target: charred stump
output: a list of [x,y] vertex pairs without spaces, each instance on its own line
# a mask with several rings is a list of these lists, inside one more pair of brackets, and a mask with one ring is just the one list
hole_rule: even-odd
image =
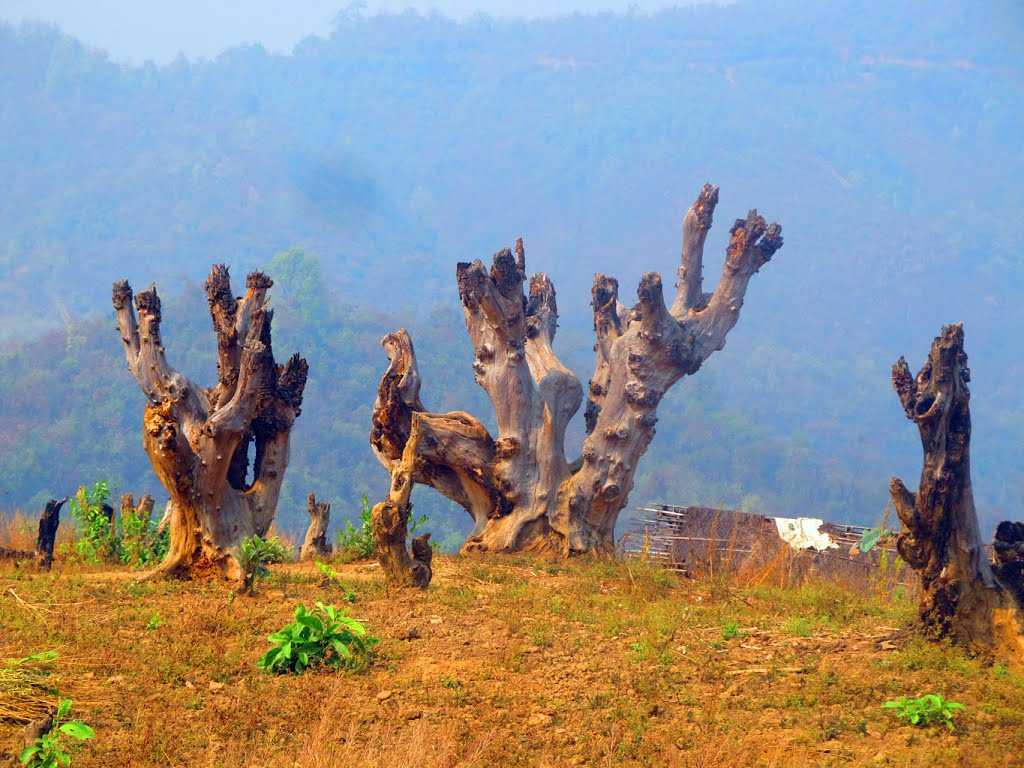
[[[429,485],[467,510],[474,525],[462,551],[547,551],[561,554],[614,551],[614,526],[632,488],[638,463],[654,435],[658,402],[681,377],[695,373],[706,358],[723,347],[728,333],[737,322],[749,280],[782,245],[781,228],[752,211],[732,225],[723,273],[714,293],[703,292],[703,248],[718,198],[718,188],[706,184],[683,219],[682,246],[676,296],[671,306],[666,306],[660,274],[647,272],[640,281],[634,307],[621,304],[616,279],[596,274],[592,288],[596,362],[587,392],[586,435],[579,459],[567,460],[564,445],[566,427],[583,402],[583,389],[577,377],[557,358],[552,345],[558,323],[555,289],[546,274],[534,274],[527,283],[523,240],[495,255],[489,270],[479,261],[457,264],[456,278],[474,358],[475,381],[489,394],[499,431],[493,437],[479,420],[465,412],[428,413],[419,398],[420,382],[411,337],[402,329],[383,339],[390,363],[379,384],[370,438],[375,453],[393,477],[388,499],[377,506],[378,551],[387,572],[404,568],[408,492],[414,483]],[[407,582],[408,574],[394,577]]]
[[300,560],[306,561],[331,555],[332,547],[327,540],[331,504],[327,502],[317,502],[315,494],[311,492],[307,498],[307,510],[310,518],[310,522],[300,552]]
[[[143,422],[143,445],[156,474],[170,496],[168,507],[170,534],[169,552],[157,572],[172,575],[217,573],[241,583],[244,575],[238,561],[238,546],[247,536],[265,535],[274,518],[288,461],[290,430],[300,411],[308,366],[296,353],[283,365],[276,364],[271,343],[272,312],[267,306],[267,293],[273,282],[260,271],[248,275],[245,295],[234,297],[226,265],[215,265],[205,285],[217,345],[218,377],[212,388],[198,387],[168,363],[161,333],[161,303],[154,286],[135,296],[126,280],[114,283],[112,297],[128,367],[147,399]],[[254,447],[254,466],[249,480],[249,447]]]
[[52,499],[48,501],[43,512],[40,517],[35,551],[37,565],[43,570],[50,570],[53,560],[53,555],[60,518],[61,507],[67,502],[68,497],[58,499]]
[[997,568],[991,567],[982,544],[971,484],[970,459],[971,424],[968,386],[970,379],[962,325],[948,325],[933,342],[928,359],[915,378],[903,357],[892,368],[892,382],[908,419],[917,424],[923,449],[923,465],[917,492],[910,492],[899,478],[892,478],[889,491],[903,529],[897,538],[897,548],[902,558],[919,574],[921,582],[920,619],[927,630],[937,637],[948,637],[965,646],[983,652],[995,651],[1016,660],[1024,660],[1024,627],[1017,595],[1021,595],[1020,544],[1024,526],[1003,522],[996,543]]

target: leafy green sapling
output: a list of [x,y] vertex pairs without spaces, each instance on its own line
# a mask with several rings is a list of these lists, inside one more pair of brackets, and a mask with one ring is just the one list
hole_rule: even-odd
[[81,721],[68,719],[72,706],[71,699],[61,699],[55,712],[50,730],[40,736],[22,751],[19,757],[20,764],[28,768],[54,768],[71,765],[72,757],[69,739],[80,741],[92,739],[95,735],[93,729]]
[[273,673],[301,673],[310,668],[324,666],[336,669],[340,668],[353,671],[365,669],[373,659],[373,648],[378,642],[377,638],[368,635],[363,624],[343,614],[337,607],[317,601],[313,612],[300,604],[295,608],[294,621],[268,636],[272,648],[257,662],[258,669]]

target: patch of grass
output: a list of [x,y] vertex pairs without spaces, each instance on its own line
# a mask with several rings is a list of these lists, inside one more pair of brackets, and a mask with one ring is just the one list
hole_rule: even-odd
[[782,625],[782,629],[786,634],[797,637],[810,637],[812,633],[813,629],[811,621],[801,616],[791,616],[786,619]]
[[[128,568],[98,569],[68,562],[50,575],[0,570],[0,655],[21,658],[28,650],[55,647],[62,653],[44,683],[73,699],[83,721],[97,725],[98,738],[75,756],[74,768],[216,764],[225,768],[279,765],[315,768],[347,763],[392,768],[401,765],[671,765],[690,768],[724,765],[926,765],[932,768],[1001,764],[1024,748],[1024,677],[985,665],[952,648],[897,634],[897,648],[878,641],[886,626],[897,627],[901,610],[827,586],[808,590],[755,590],[736,585],[719,601],[703,579],[678,580],[666,589],[645,587],[635,568],[584,559],[555,564],[524,556],[481,559],[438,556],[430,590],[396,594],[386,588],[377,567],[329,564],[359,599],[349,614],[381,637],[403,637],[374,647],[375,660],[367,674],[265,674],[254,668],[270,632],[294,620],[294,606],[331,598],[340,606],[339,588],[311,563],[287,563],[273,569],[287,589],[265,589],[255,598],[229,600],[230,588],[213,580],[143,582],[137,595]],[[955,741],[942,729],[893,735],[897,718],[879,705],[906,692],[927,690],[941,679],[943,695],[963,703]],[[779,630],[788,615],[806,619],[814,633],[799,641]],[[0,746],[17,743],[20,727],[0,720]],[[536,717],[543,723],[504,739],[508,724]],[[156,632],[144,628],[155,613],[163,624]],[[724,638],[734,623],[744,640]],[[43,694],[51,712],[57,695]]]
[[741,634],[739,622],[735,620],[726,621],[722,626],[721,636],[723,640],[729,640],[741,637]]

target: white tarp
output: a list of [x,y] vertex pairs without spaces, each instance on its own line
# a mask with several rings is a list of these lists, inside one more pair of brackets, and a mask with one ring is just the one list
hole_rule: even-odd
[[814,549],[820,551],[831,548],[838,548],[838,544],[832,541],[828,534],[819,530],[823,524],[823,520],[810,518],[780,518],[774,518],[779,536],[794,549]]

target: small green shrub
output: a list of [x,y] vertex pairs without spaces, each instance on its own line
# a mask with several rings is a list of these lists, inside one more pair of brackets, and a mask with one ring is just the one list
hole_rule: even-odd
[[79,535],[73,546],[75,554],[83,561],[89,563],[121,563],[135,567],[145,567],[160,561],[166,553],[169,546],[169,530],[158,531],[158,522],[152,519],[152,515],[143,515],[122,511],[122,515],[115,520],[113,509],[109,505],[110,494],[109,483],[102,479],[91,487],[81,486],[69,503],[69,511],[77,526]]
[[119,550],[115,527],[112,521],[113,509],[106,505],[110,497],[109,483],[101,479],[91,487],[81,486],[74,497],[69,502],[69,513],[76,523],[80,535],[74,545],[76,554],[83,560],[90,563],[109,562],[119,560]]
[[357,598],[356,592],[346,584],[339,573],[328,565],[320,561],[316,561],[316,566],[323,576],[322,586],[334,585],[340,588],[343,592],[343,598],[346,602],[355,603]]
[[943,725],[950,730],[954,730],[953,716],[956,711],[964,709],[962,704],[944,699],[940,694],[926,694],[918,698],[901,697],[900,699],[887,701],[883,704],[883,708],[894,710],[897,717],[919,727],[925,727],[936,724]]
[[812,633],[812,623],[806,618],[797,616],[793,616],[786,619],[783,625],[783,629],[787,634],[798,637],[809,637]]
[[[367,495],[363,494],[360,501],[359,523],[356,527],[347,519],[344,526],[336,535],[336,548],[342,557],[349,560],[366,559],[371,558],[374,554],[374,540],[372,526],[372,508]],[[411,517],[408,524],[408,532],[410,536],[427,524],[428,515],[421,515],[417,517]]]
[[266,578],[269,574],[268,564],[281,563],[288,559],[290,554],[286,546],[273,536],[266,539],[253,535],[242,540],[239,549],[239,563],[243,569],[246,589],[251,589],[256,580]]
[[358,527],[352,525],[351,521],[346,520],[344,528],[338,531],[336,538],[336,547],[340,554],[351,559],[363,559],[371,557],[374,551],[374,542],[372,528],[372,509],[367,495],[363,494],[360,501],[360,511]]
[[730,640],[741,636],[741,633],[738,621],[730,620],[723,624],[721,633],[723,640]]
[[57,768],[57,766],[70,766],[73,757],[69,751],[68,738],[80,741],[91,739],[95,736],[93,729],[81,721],[67,719],[72,706],[71,699],[60,699],[50,731],[38,738],[21,752],[19,757],[20,763],[28,768]]
[[343,614],[335,606],[317,602],[314,611],[309,611],[301,604],[296,607],[293,622],[268,636],[268,640],[273,646],[259,661],[257,666],[262,670],[274,673],[301,673],[312,667],[323,666],[353,670],[365,669],[372,660],[374,646],[379,640],[367,634],[364,626],[358,621]]
[[124,564],[139,568],[150,566],[162,560],[166,554],[169,547],[169,528],[159,531],[159,523],[149,515],[142,515],[123,511],[113,534],[117,542],[118,557]]

